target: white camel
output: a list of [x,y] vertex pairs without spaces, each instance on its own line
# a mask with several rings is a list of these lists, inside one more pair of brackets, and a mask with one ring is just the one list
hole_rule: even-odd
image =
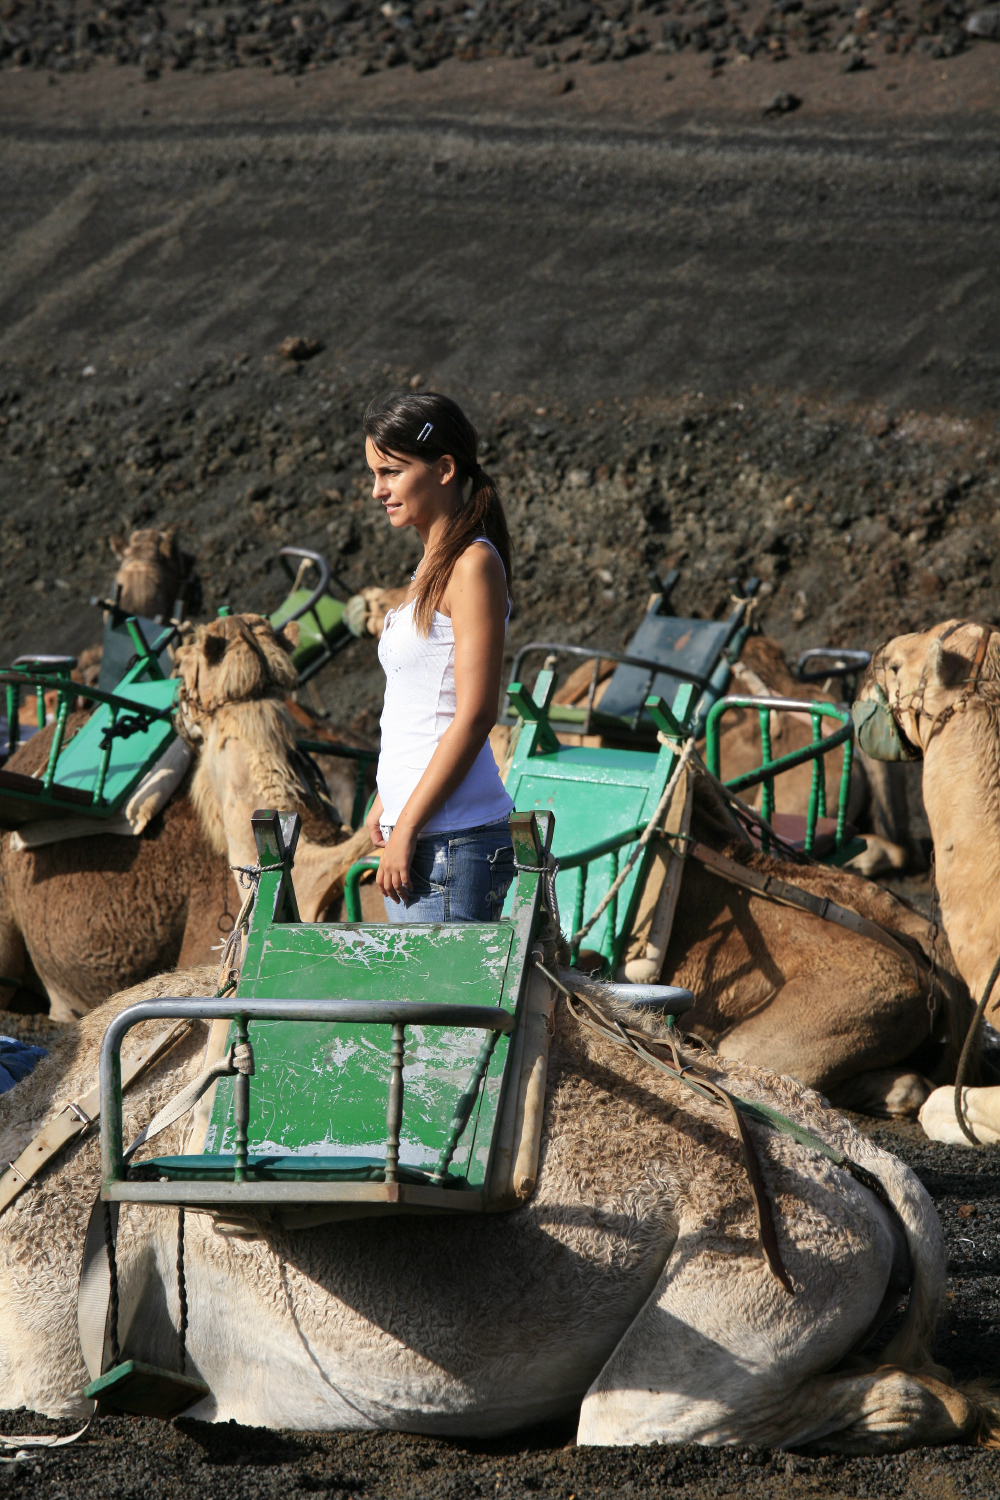
[[[590,1444],[669,1443],[807,1445],[845,1453],[875,1453],[922,1443],[968,1441],[993,1428],[989,1412],[930,1362],[930,1343],[945,1276],[945,1248],[933,1205],[915,1176],[793,1080],[701,1053],[700,1064],[716,1081],[805,1125],[878,1179],[879,1193],[788,1135],[751,1126],[791,1290],[779,1283],[762,1258],[742,1159],[728,1113],[588,1032],[560,1006],[552,1045],[537,1189],[525,1207],[497,1215],[355,1221],[293,1232],[263,1221],[247,1235],[224,1234],[206,1212],[186,1214],[188,1369],[211,1388],[191,1417],[304,1430],[400,1430],[465,1437],[499,1433],[579,1409],[579,1441]],[[0,1216],[0,1406],[74,1417],[90,1408],[80,1395],[88,1380],[76,1336],[77,1276],[85,1227],[99,1180],[98,1142],[86,1135]],[[172,1368],[178,1355],[177,1210],[123,1207],[118,1242],[122,1355]],[[206,969],[168,975],[114,998],[76,1025],[28,1080],[0,1100],[0,1155],[14,1158],[63,1102],[93,1085],[103,1029],[125,1005],[157,995],[212,993],[216,974]],[[201,1067],[206,1031],[199,1027],[124,1097],[127,1140]],[[863,1348],[909,1286],[904,1324],[880,1356],[865,1358]],[[157,1139],[156,1154],[182,1150],[183,1125]]]

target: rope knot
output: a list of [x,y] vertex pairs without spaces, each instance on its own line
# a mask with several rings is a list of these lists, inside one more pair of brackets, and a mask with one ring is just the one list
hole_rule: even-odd
[[249,1042],[244,1043],[237,1043],[232,1050],[232,1065],[238,1073],[251,1077],[255,1071],[254,1058],[252,1046]]

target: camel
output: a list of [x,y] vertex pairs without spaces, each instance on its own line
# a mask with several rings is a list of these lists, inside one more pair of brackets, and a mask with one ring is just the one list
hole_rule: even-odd
[[[947,1271],[943,1236],[932,1202],[914,1174],[793,1080],[681,1047],[683,1058],[746,1100],[775,1108],[860,1166],[858,1177],[786,1134],[751,1124],[789,1291],[767,1267],[758,1244],[747,1178],[729,1113],[585,1030],[562,1004],[555,1010],[537,1187],[525,1206],[503,1214],[361,1220],[294,1231],[262,1219],[238,1236],[218,1231],[210,1213],[184,1215],[188,1372],[206,1381],[211,1394],[189,1410],[189,1418],[307,1431],[398,1430],[463,1438],[486,1437],[577,1412],[582,1444],[760,1444],[872,1455],[919,1444],[992,1441],[997,1421],[984,1403],[931,1363],[930,1344]],[[81,1246],[100,1175],[97,1137],[91,1131],[78,1139],[0,1218],[0,1405],[78,1419],[90,1409],[74,1317]],[[122,1357],[176,1368],[178,1212],[125,1205],[120,1217],[117,1254]],[[116,997],[62,1036],[31,1077],[0,1100],[0,1154],[14,1158],[63,1102],[91,1087],[108,1018],[139,999],[213,992],[216,972],[205,968],[163,976]],[[127,1140],[201,1068],[208,1027],[199,1024],[124,1097]],[[879,1355],[863,1350],[909,1287],[903,1324]],[[188,1126],[183,1120],[156,1139],[156,1155],[180,1152]]]
[[[982,999],[1000,952],[1000,759],[997,754],[1000,719],[1000,638],[990,624],[950,620],[927,631],[898,636],[876,652],[859,694],[856,716],[860,734],[866,735],[865,720],[881,732],[881,753],[923,760],[923,795],[935,850],[935,877],[943,922],[958,970],[975,998]],[[919,1117],[928,1136],[958,1144],[970,1144],[956,1120],[953,1089],[939,1089],[928,1100]],[[996,1140],[1000,1131],[1000,1087],[966,1089],[963,1099],[970,1126],[979,1140]],[[995,1025],[1000,1021],[1000,985],[995,985],[984,1016]]]
[[841,1107],[881,1116],[914,1116],[937,1084],[953,1078],[959,1044],[971,1012],[965,988],[950,969],[946,944],[938,940],[935,986],[929,991],[929,927],[922,917],[889,893],[852,872],[821,865],[792,864],[762,854],[728,828],[713,787],[700,776],[695,780],[692,834],[696,840],[759,875],[769,875],[856,912],[892,934],[913,957],[911,961],[863,936],[734,884],[694,858],[686,860],[670,937],[660,972],[661,982],[681,985],[696,994],[696,1004],[684,1019],[689,1030],[711,1044],[722,1058],[772,1068],[822,1092]]
[[119,537],[109,538],[109,545],[119,564],[114,584],[122,590],[117,604],[124,612],[164,623],[169,621],[178,605],[183,609],[195,606],[200,594],[200,585],[193,571],[194,558],[181,549],[177,541],[177,526],[170,526],[162,530],[154,529],[133,530],[127,542]]
[[[0,841],[0,998],[10,1002],[17,982],[48,996],[52,1018],[69,1021],[102,1002],[113,992],[161,970],[208,960],[242,899],[228,867],[256,864],[249,814],[259,806],[301,811],[303,821],[294,881],[304,921],[338,909],[347,868],[374,848],[363,829],[358,835],[342,825],[318,776],[296,749],[294,731],[281,701],[296,676],[287,654],[293,647],[295,626],[278,635],[261,616],[247,615],[220,619],[197,628],[175,657],[181,677],[179,720],[183,733],[200,751],[193,771],[166,807],[137,838],[98,833],[29,850],[13,851],[9,833]],[[10,769],[32,775],[45,764],[53,730],[47,728],[21,747],[7,764]],[[74,715],[68,732],[84,722],[84,715]]]
[[[855,747],[847,813],[849,823],[865,828],[866,850],[851,862],[851,868],[865,877],[905,868],[913,858],[904,783],[887,766],[871,760]],[[792,675],[779,643],[766,635],[750,635],[733,667],[732,695],[772,696],[833,703],[837,700],[830,691],[800,682]],[[728,780],[756,769],[761,764],[762,754],[758,716],[755,710],[734,710],[724,718],[720,741],[721,772]],[[812,722],[807,712],[774,712],[770,713],[771,753],[774,760],[806,746],[812,741]],[[813,768],[808,762],[775,777],[775,804],[779,813],[805,816],[809,800]],[[576,668],[558,687],[553,699],[557,704],[585,704],[593,678],[593,659]],[[824,756],[824,775],[828,812],[834,817],[838,803],[844,755],[839,747]],[[598,707],[618,663],[601,658],[593,706]],[[606,742],[601,736],[586,737],[558,732],[561,743],[600,746]],[[747,799],[760,807],[761,788],[748,792]],[[499,759],[506,751],[506,741],[498,737],[494,747]],[[837,725],[827,719],[822,732],[829,735]]]

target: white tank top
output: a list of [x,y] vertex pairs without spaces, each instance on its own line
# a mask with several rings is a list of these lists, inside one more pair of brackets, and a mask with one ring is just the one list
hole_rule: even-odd
[[[455,715],[454,636],[451,619],[435,610],[427,638],[414,629],[414,601],[387,613],[377,652],[387,678],[381,726],[381,746],[376,783],[383,807],[379,825],[386,836],[399,817]],[[461,784],[421,829],[421,836],[476,827],[506,818],[513,808],[487,740]],[[482,542],[496,550],[486,538],[477,538]],[[508,602],[505,629],[511,612]]]

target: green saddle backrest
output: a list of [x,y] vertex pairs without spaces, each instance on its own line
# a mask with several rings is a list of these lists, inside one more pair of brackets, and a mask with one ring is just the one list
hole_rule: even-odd
[[[347,632],[343,623],[344,603],[327,594],[322,596],[314,608],[303,615],[297,621],[300,635],[299,644],[291,654],[291,661],[299,673],[327,647],[324,637],[333,642]],[[276,631],[310,599],[310,591],[302,589],[293,592],[270,618],[270,623]]]

